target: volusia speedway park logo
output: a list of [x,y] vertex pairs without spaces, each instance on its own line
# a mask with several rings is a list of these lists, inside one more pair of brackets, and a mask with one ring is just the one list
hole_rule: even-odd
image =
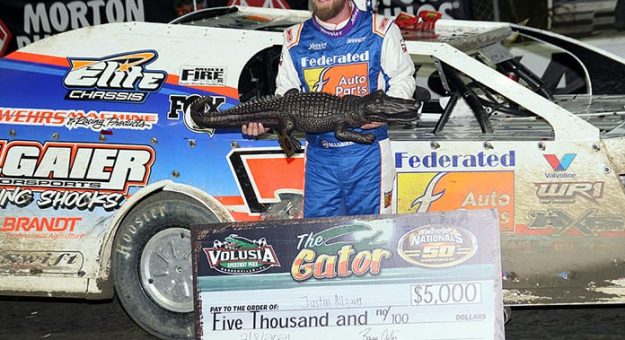
[[266,238],[261,238],[257,240],[252,240],[232,233],[223,240],[225,241],[215,240],[212,248],[203,248],[209,264],[211,268],[226,274],[249,274],[262,272],[272,267],[281,267],[272,245],[267,245]]
[[34,199],[33,191],[40,193],[37,203],[38,208],[92,209],[102,207],[107,210],[118,208],[131,186],[143,186],[147,184],[155,157],[155,151],[150,146],[113,144],[106,145],[83,143],[68,143],[58,142],[41,144],[37,142],[23,141],[8,142],[0,140],[0,209],[10,204],[22,207],[30,204]]
[[147,66],[158,58],[156,51],[137,51],[99,58],[76,58],[68,57],[70,68],[65,76],[63,84],[68,90],[66,100],[90,100],[130,102],[139,103],[144,102],[150,92],[158,91],[167,77],[167,72],[156,70],[147,70]]

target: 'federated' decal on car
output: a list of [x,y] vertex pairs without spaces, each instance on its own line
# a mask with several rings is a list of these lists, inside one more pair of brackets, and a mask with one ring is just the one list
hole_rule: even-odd
[[462,172],[442,172],[398,173],[398,213],[449,211],[460,209],[497,209],[499,213],[499,223],[502,231],[514,231],[514,171],[504,171]]
[[516,167],[516,153],[513,149],[505,153],[489,153],[481,151],[476,153],[466,154],[445,154],[434,151],[425,155],[418,155],[405,152],[395,152],[395,164],[398,169],[442,169],[449,170],[453,169],[458,170],[465,169],[469,170],[474,169],[507,169]]
[[148,70],[147,66],[158,58],[157,51],[140,51],[123,53],[102,58],[80,58],[68,57],[70,68],[64,78],[63,85],[69,90],[66,95],[66,100],[90,100],[141,103],[145,101],[149,94],[159,90],[165,81],[167,76],[166,71],[156,70]]

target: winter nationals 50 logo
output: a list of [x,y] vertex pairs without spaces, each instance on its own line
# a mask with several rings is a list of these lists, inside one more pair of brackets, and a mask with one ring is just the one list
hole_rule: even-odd
[[166,79],[167,73],[159,70],[147,70],[147,66],[158,58],[156,51],[136,51],[100,58],[74,58],[68,57],[70,68],[64,79],[64,86],[69,89],[65,99],[72,100],[87,100],[116,101],[140,103],[146,99],[150,92],[158,91]]
[[398,254],[407,262],[419,266],[429,268],[443,268],[456,266],[468,260],[476,253],[478,246],[476,237],[469,231],[459,227],[438,225],[429,225],[417,228],[403,235],[398,244]]

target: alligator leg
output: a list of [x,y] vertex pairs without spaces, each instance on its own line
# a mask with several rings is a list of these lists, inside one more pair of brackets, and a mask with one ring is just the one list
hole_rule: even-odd
[[293,121],[289,119],[285,119],[281,125],[279,131],[279,142],[281,147],[285,153],[287,157],[292,157],[296,153],[302,151],[301,144],[296,138],[291,135],[293,131],[295,126]]
[[375,139],[375,135],[371,133],[361,133],[346,129],[345,125],[340,125],[335,128],[335,135],[339,140],[346,141],[351,141],[363,144],[371,144]]

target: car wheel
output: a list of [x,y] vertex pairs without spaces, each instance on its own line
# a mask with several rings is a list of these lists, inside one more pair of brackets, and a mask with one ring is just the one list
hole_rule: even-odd
[[141,327],[148,332],[162,339],[189,339],[194,337],[192,261],[190,225],[219,222],[216,215],[199,203],[182,194],[167,192],[161,192],[147,198],[131,210],[121,223],[113,242],[112,271],[116,293],[127,314]]

